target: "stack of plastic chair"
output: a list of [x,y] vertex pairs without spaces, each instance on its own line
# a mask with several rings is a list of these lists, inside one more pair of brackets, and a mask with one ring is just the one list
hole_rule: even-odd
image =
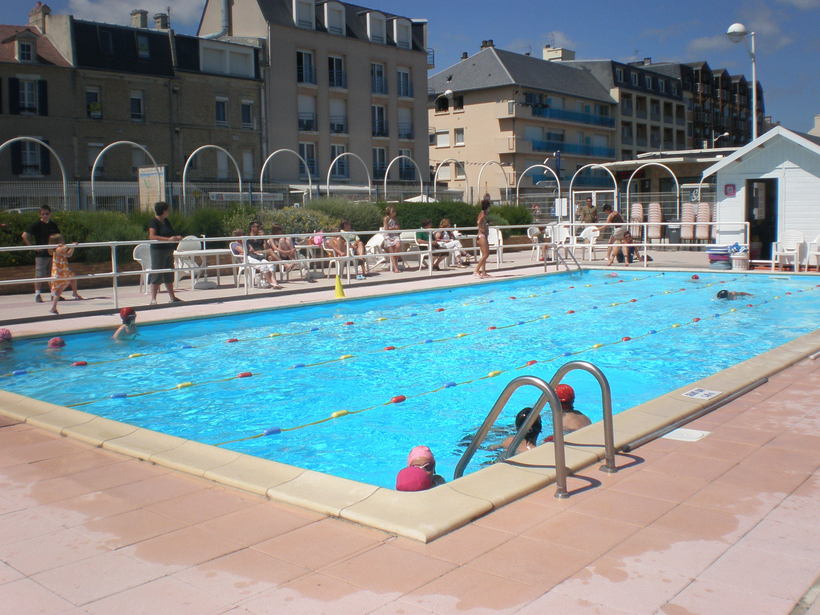
[[681,241],[693,241],[695,237],[695,228],[694,224],[696,216],[696,205],[691,202],[682,203],[681,220]]
[[636,239],[642,239],[642,231],[643,227],[641,226],[644,220],[643,207],[642,203],[637,202],[632,204],[630,211],[629,221],[632,223],[628,228],[631,235]]
[[647,235],[646,240],[661,239],[663,235],[661,223],[663,222],[663,216],[660,203],[656,202],[648,204],[648,218]]
[[710,239],[711,233],[711,207],[709,203],[703,202],[698,205],[696,219],[697,225],[695,231],[696,240],[703,240],[707,241]]

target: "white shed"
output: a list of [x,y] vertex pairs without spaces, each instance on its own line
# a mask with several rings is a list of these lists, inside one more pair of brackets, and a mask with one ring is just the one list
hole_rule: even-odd
[[[801,260],[805,259],[809,242],[820,240],[820,138],[810,135],[796,133],[781,126],[777,126],[703,171],[703,179],[716,174],[716,222],[748,221],[750,229],[750,250],[752,259],[769,259],[772,242],[781,240],[785,231],[800,231],[805,241],[801,251]],[[743,228],[725,226],[719,228],[717,242],[727,244],[743,241]]]

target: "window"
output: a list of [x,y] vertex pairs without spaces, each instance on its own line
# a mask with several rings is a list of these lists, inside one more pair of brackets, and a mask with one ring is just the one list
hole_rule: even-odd
[[346,30],[345,23],[345,16],[344,9],[341,5],[334,2],[327,2],[325,5],[325,22],[328,33],[339,35],[344,35]]
[[30,41],[18,41],[17,48],[17,58],[20,63],[33,63],[35,58],[34,49],[34,44]]
[[563,97],[549,96],[546,99],[546,103],[549,108],[556,109],[564,109],[564,101]]
[[387,158],[386,149],[381,147],[372,148],[373,176],[376,179],[383,179],[385,174],[387,163]]
[[[94,168],[94,163],[105,145],[102,143],[88,143],[87,148],[87,161],[89,174]],[[104,157],[100,159],[95,171],[95,178],[104,174],[104,162],[105,158]]]
[[100,31],[100,42],[101,54],[108,56],[112,56],[114,51],[113,39],[111,31],[107,30]]
[[413,92],[411,76],[411,72],[409,68],[399,68],[397,71],[397,95],[400,97],[413,97]]
[[634,73],[630,73],[631,83],[633,86],[637,87],[639,82],[639,78],[638,74],[633,72]]
[[400,158],[398,162],[399,170],[399,179],[405,181],[416,181],[415,165],[408,158],[412,159],[412,150],[408,149],[398,149],[398,156],[404,156],[407,158]]
[[[349,157],[346,156],[336,161],[331,171],[331,177],[340,178],[349,178]],[[331,161],[334,161],[339,156],[346,153],[346,146],[342,144],[331,144],[330,151]]]
[[678,96],[679,92],[677,83],[673,82],[672,82],[670,87],[671,93],[674,96]]
[[297,51],[297,82],[300,83],[316,84],[316,74],[314,60],[314,55],[312,51]]
[[591,107],[588,103],[578,102],[577,105],[577,110],[579,113],[590,114],[591,112]]
[[228,157],[223,151],[217,150],[217,179],[221,180],[228,179],[229,177]]
[[438,169],[437,180],[448,181],[452,179],[451,167],[449,163],[447,164],[442,164]]
[[371,92],[377,94],[387,94],[387,83],[385,73],[385,65],[380,63],[371,63]]
[[241,103],[241,124],[242,128],[250,129],[254,129],[254,115],[253,108],[254,104],[253,101],[243,100]]
[[412,119],[412,109],[407,107],[398,107],[398,137],[401,139],[410,139],[414,138],[413,124]]
[[22,114],[37,114],[39,111],[39,92],[38,81],[27,79],[19,79],[19,112]]
[[328,56],[328,83],[329,87],[342,88],[346,88],[347,86],[345,70],[343,57],[335,56]]
[[368,37],[371,42],[383,44],[386,42],[386,19],[382,14],[372,11],[367,13],[367,29]]
[[102,110],[100,92],[100,87],[88,87],[85,91],[87,117],[93,119],[102,119]]
[[624,74],[623,69],[624,68],[616,67],[615,72],[615,78],[616,82],[623,82],[624,78]]
[[217,97],[215,100],[215,124],[222,126],[228,126],[228,99],[223,97]]
[[145,116],[143,91],[139,90],[132,90],[129,98],[130,116],[133,121],[143,121]]
[[394,19],[394,30],[393,35],[396,46],[405,49],[412,49],[411,25],[406,19]]
[[294,0],[294,22],[297,27],[314,30],[315,8],[313,0]]
[[[318,166],[316,156],[316,147],[315,143],[309,142],[299,142],[299,153],[305,161],[308,166],[309,171],[312,177],[318,175]],[[308,174],[301,163],[299,172],[300,178],[307,178]]]
[[242,175],[243,179],[249,180],[253,178],[254,174],[253,152],[248,150],[243,150],[241,156],[242,163],[241,167],[242,169]]
[[150,50],[149,39],[147,35],[143,34],[137,34],[136,37],[137,54],[138,58],[143,59],[150,59]]
[[303,131],[317,131],[316,110],[316,97],[307,95],[298,95],[298,130]]
[[454,128],[454,146],[464,146],[464,128]]
[[33,142],[25,141],[21,143],[21,163],[22,161],[21,175],[30,176],[42,174],[41,163],[41,146]]
[[131,171],[134,175],[138,174],[139,168],[148,164],[148,159],[144,152],[140,149],[135,147],[131,147],[131,156],[132,160],[131,167]]
[[449,136],[449,130],[437,130],[435,133],[435,146],[439,148],[444,147],[450,147]]
[[665,93],[666,91],[666,81],[662,79],[658,79],[658,89],[660,93]]
[[457,162],[455,165],[455,178],[461,180],[466,179],[465,165],[461,162]]
[[346,108],[347,106],[345,99],[337,98],[331,98],[329,102],[329,109],[330,115],[329,119],[330,123],[330,132],[336,134],[347,134]]
[[372,132],[372,136],[377,137],[388,137],[388,129],[384,105],[372,105],[371,108]]
[[650,90],[653,89],[653,81],[652,76],[648,75],[645,75],[645,87]]

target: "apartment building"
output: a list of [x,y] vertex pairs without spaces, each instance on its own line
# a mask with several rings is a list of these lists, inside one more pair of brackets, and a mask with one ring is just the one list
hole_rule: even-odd
[[[167,15],[157,14],[153,28],[149,28],[146,11],[132,11],[132,26],[126,27],[74,19],[71,15],[52,15],[49,6],[37,3],[26,26],[0,26],[0,92],[7,94],[0,97],[0,142],[18,136],[37,136],[53,147],[65,163],[68,179],[88,180],[97,153],[115,141],[132,141],[148,149],[159,164],[166,165],[166,178],[180,180],[187,157],[201,145],[212,144],[224,147],[237,161],[244,176],[250,179],[261,165],[262,149],[260,109],[262,92],[257,49],[251,46],[179,35],[168,29]],[[0,179],[38,178],[59,179],[59,170],[45,150],[35,143],[19,142],[11,145],[11,164],[0,162]],[[138,167],[150,162],[141,150],[125,145],[108,151],[97,169],[95,179],[134,180]],[[192,162],[191,179],[234,179],[236,174],[226,155],[204,152]]]
[[[313,180],[324,184],[329,172],[333,184],[365,185],[368,178],[382,179],[389,164],[396,156],[404,156],[391,169],[389,181],[418,181],[419,177],[409,157],[414,160],[425,175],[428,167],[426,97],[428,59],[426,22],[342,2],[310,0],[260,0],[230,3],[225,0],[206,0],[198,35],[224,40],[260,41],[266,50],[264,110],[268,129],[266,136],[266,151],[288,149],[298,152],[306,162]],[[294,155],[276,155],[269,163],[266,177],[289,181],[306,180],[305,166]],[[331,162],[346,153],[353,155],[343,157],[330,168]]]
[[[504,185],[514,190],[522,174],[531,166],[545,162],[568,182],[577,169],[589,163],[615,160],[617,153],[615,100],[590,72],[573,66],[498,49],[491,41],[483,41],[480,51],[471,56],[464,54],[460,62],[437,73],[429,78],[430,104],[428,111],[431,168],[438,169],[438,179],[451,189],[465,191],[465,199],[476,201],[488,192],[494,199],[504,196]],[[553,176],[542,170],[528,173],[520,182],[523,189]],[[580,176],[575,185],[594,184],[607,185],[599,174],[591,173]]]

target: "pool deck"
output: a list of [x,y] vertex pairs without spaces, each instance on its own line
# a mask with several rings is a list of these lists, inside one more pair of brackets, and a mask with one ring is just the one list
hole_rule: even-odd
[[[805,359],[772,376],[766,384],[686,426],[710,432],[698,442],[659,439],[617,458],[622,471],[610,476],[590,467],[569,479],[570,499],[556,500],[552,485],[508,504],[428,544],[279,503],[66,438],[13,419],[0,419],[0,605],[14,605],[14,613],[373,613],[559,613],[705,615],[712,613],[819,614],[811,588],[820,570],[820,488],[817,401],[820,382],[820,360]],[[145,311],[142,319],[184,317],[226,309],[253,309],[308,300],[310,295],[281,293],[232,304],[201,303]],[[394,285],[348,287],[348,297],[429,286],[428,279]],[[111,326],[111,315],[60,319],[59,330]],[[12,326],[16,335],[42,330],[43,322]],[[436,281],[463,284],[472,276],[453,276]],[[31,295],[26,295],[20,314],[31,310]],[[334,298],[324,287],[318,299]]]

